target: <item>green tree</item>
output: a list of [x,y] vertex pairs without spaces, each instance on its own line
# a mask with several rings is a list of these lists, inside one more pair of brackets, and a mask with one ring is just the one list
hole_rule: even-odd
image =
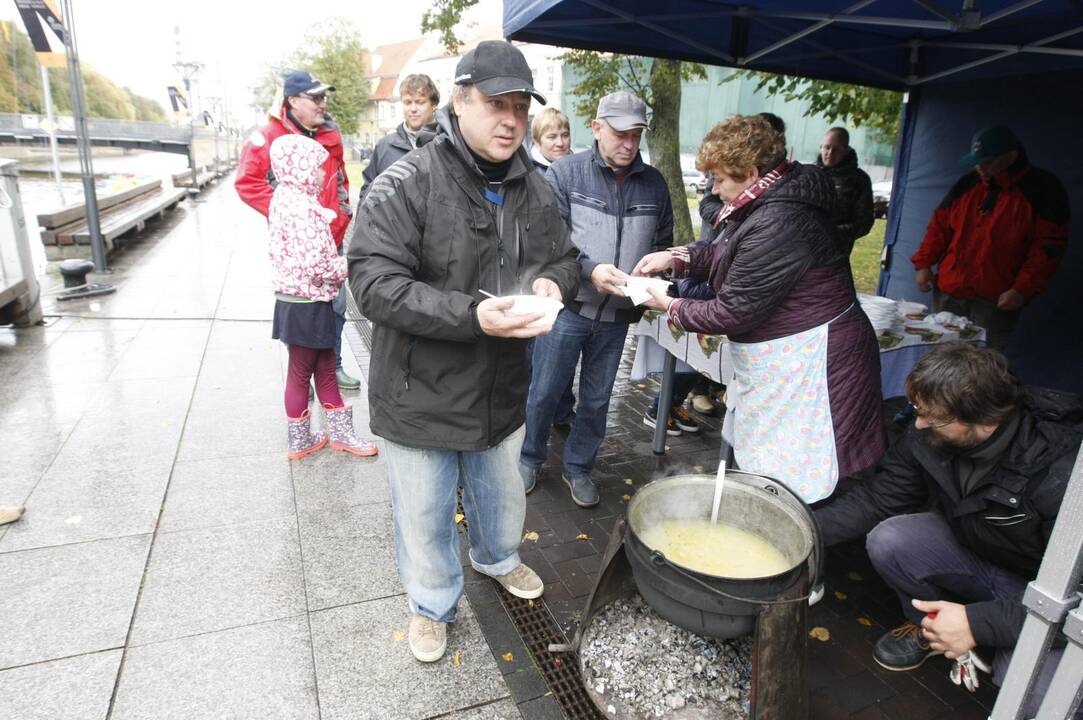
[[163,108],[158,102],[135,93],[129,88],[125,87],[123,90],[127,95],[129,101],[133,107],[135,114],[135,119],[140,121],[159,122],[168,122],[167,116]]
[[792,76],[744,70],[728,76],[723,82],[744,76],[756,80],[756,91],[766,89],[768,93],[782,95],[786,101],[802,100],[808,103],[808,116],[822,114],[829,123],[845,123],[855,127],[868,126],[872,131],[873,139],[892,145],[897,141],[903,94],[899,92],[823,80],[813,80]]
[[261,110],[272,110],[271,106],[282,86],[284,76],[294,70],[309,70],[323,82],[336,86],[336,91],[328,94],[328,111],[334,118],[342,133],[349,135],[357,132],[361,114],[369,99],[369,89],[364,70],[365,49],[362,44],[359,30],[353,21],[343,18],[329,18],[309,27],[298,47],[281,59],[267,65],[259,81],[251,88],[254,106]]
[[422,33],[436,32],[440,33],[441,43],[451,52],[457,52],[462,43],[457,36],[456,29],[460,22],[463,12],[476,5],[479,0],[434,0],[430,8],[423,15],[421,25]]
[[652,165],[661,172],[667,183],[674,212],[674,239],[676,244],[685,244],[694,238],[689,215],[680,160],[679,130],[682,82],[707,76],[702,65],[662,59],[651,59],[581,50],[569,50],[558,58],[579,78],[571,91],[576,98],[575,109],[580,116],[593,117],[600,99],[607,94],[623,89],[633,92],[642,98],[651,110],[649,144]]

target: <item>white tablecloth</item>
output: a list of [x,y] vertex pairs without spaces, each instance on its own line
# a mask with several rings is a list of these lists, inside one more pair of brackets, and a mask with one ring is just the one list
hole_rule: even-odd
[[[631,374],[633,380],[643,379],[650,373],[662,372],[666,352],[673,354],[678,361],[677,372],[697,371],[726,385],[733,376],[733,366],[725,336],[687,332],[673,325],[664,314],[648,310],[635,328],[639,340]],[[986,334],[984,329],[972,325],[965,328],[942,326],[912,320],[900,321],[879,335],[882,393],[885,398],[903,395],[906,377],[917,361],[935,345],[955,340],[984,343]]]

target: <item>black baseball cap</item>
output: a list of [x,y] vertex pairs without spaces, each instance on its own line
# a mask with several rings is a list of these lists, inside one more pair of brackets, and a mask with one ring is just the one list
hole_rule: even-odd
[[463,56],[456,68],[454,82],[459,85],[474,84],[483,95],[492,96],[516,92],[530,93],[540,104],[546,104],[546,98],[534,88],[532,73],[521,51],[506,41],[483,41]]
[[302,94],[315,95],[322,95],[329,91],[335,91],[335,86],[321,82],[311,73],[307,71],[294,71],[285,76],[284,87],[284,97],[296,97]]

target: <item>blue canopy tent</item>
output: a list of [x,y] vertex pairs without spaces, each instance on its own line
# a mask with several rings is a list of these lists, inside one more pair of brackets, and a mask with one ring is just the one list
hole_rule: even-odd
[[504,34],[511,39],[569,47],[684,60],[907,91],[898,146],[880,292],[890,297],[932,301],[917,291],[909,256],[919,247],[928,219],[948,188],[968,169],[958,164],[975,130],[995,123],[1011,126],[1023,143],[1032,162],[1056,174],[1068,189],[1073,219],[1068,254],[1047,289],[1027,306],[1008,353],[1025,381],[1083,393],[1083,150],[1083,4],[1077,0],[898,0],[749,0],[740,4],[700,0],[504,0]]

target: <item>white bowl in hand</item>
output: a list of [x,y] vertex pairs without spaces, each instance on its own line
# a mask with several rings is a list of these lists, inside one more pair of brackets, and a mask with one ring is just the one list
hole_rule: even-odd
[[528,327],[546,327],[551,328],[555,321],[559,312],[564,307],[562,302],[548,297],[535,295],[517,295],[513,296],[514,302],[513,306],[506,310],[506,314],[514,316],[528,315],[541,313],[543,317],[529,324]]

